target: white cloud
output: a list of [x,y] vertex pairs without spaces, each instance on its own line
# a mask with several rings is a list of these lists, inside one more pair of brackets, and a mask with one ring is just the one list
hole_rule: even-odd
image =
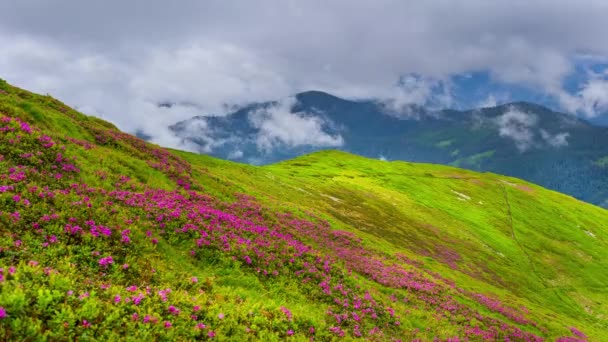
[[542,138],[545,142],[551,146],[555,147],[559,147],[568,146],[568,143],[567,138],[571,135],[567,132],[562,132],[551,135],[550,133],[543,129],[541,129],[540,132]]
[[[574,66],[571,59],[572,55],[565,54],[564,51],[550,47],[532,46],[533,42],[521,36],[519,37],[509,37],[503,42],[502,57],[510,59],[510,62],[501,65],[497,65],[491,68],[493,75],[497,80],[508,83],[522,85],[539,89],[551,95],[557,95],[562,89],[562,84],[565,77],[572,72]],[[536,54],[533,59],[530,53]]]
[[138,71],[131,80],[130,87],[134,96],[157,101],[161,100],[196,104],[202,112],[220,112],[226,104],[241,104],[255,101],[275,99],[278,94],[289,92],[290,89],[283,77],[275,71],[271,63],[262,59],[257,55],[241,47],[227,43],[208,42],[185,46],[169,50],[157,50],[152,52],[137,64]]
[[507,103],[512,100],[510,94],[503,91],[492,93],[488,94],[488,96],[475,104],[475,108],[485,108],[494,107],[503,104]]
[[485,108],[494,107],[498,104],[496,97],[493,95],[495,94],[489,94],[487,98],[484,100],[478,103],[477,107],[481,108]]
[[405,75],[399,78],[398,86],[390,91],[385,91],[383,95],[377,95],[387,114],[407,119],[420,119],[421,114],[413,105],[423,106],[431,111],[440,109],[449,108],[453,103],[453,98],[451,92],[451,86],[449,81],[434,78],[415,75]]
[[243,152],[237,148],[239,145],[247,142],[249,138],[247,137],[236,136],[233,132],[225,132],[216,130],[214,127],[210,127],[205,117],[196,117],[179,124],[179,134],[177,135],[173,132],[168,133],[172,139],[177,141],[176,145],[182,148],[185,148],[191,151],[208,154],[213,152],[219,148],[226,146],[235,146],[236,149],[230,153],[229,159],[237,159],[241,157]]
[[230,159],[239,159],[243,157],[244,155],[243,151],[238,149],[233,151],[232,151],[228,154],[227,158]]
[[[194,147],[197,152],[206,153],[212,152],[216,139],[212,137],[212,130],[208,125],[206,120],[197,118],[197,119],[188,120],[188,124],[181,127],[183,130],[180,134],[180,138],[184,139],[178,143],[181,145],[190,144]],[[196,144],[192,142],[193,137],[197,140]]]
[[[78,51],[74,53],[45,41],[22,36],[11,37],[0,35],[0,45],[5,47],[0,57],[0,76],[9,80],[17,80],[19,85],[33,91],[51,94],[87,114],[98,116],[115,124],[128,132],[142,131],[151,136],[153,141],[164,146],[192,150],[198,148],[185,144],[168,130],[169,125],[202,114],[224,114],[227,104],[244,104],[259,100],[273,99],[276,94],[287,93],[287,88],[279,76],[273,73],[270,67],[237,47],[224,45],[190,46],[170,51],[154,51],[134,64],[113,60],[108,56]],[[221,142],[210,140],[211,136],[201,135],[199,139],[207,139],[210,143],[204,152]],[[179,104],[169,108],[157,106],[162,102],[171,102]],[[200,124],[192,129],[202,131]],[[183,102],[190,105],[178,105]]]
[[[345,97],[374,97],[383,99],[397,110],[407,108],[410,103],[448,106],[454,103],[448,80],[451,75],[488,69],[494,80],[527,86],[559,99],[563,106],[590,116],[607,109],[605,78],[592,79],[578,94],[570,95],[563,89],[564,78],[573,71],[578,57],[593,61],[608,59],[607,34],[608,2],[596,0],[538,0],[522,2],[477,0],[451,1],[327,1],[315,0],[301,2],[270,0],[247,2],[182,0],[178,6],[161,0],[88,2],[75,0],[24,0],[20,1],[0,1],[0,76],[17,85],[43,93],[49,93],[90,114],[98,115],[129,131],[143,129],[161,144],[175,147],[179,142],[172,139],[165,128],[191,114],[222,113],[225,106],[286,97],[299,91],[317,89]],[[159,110],[154,105],[162,101],[190,103],[196,107]],[[394,86],[399,75],[421,75],[411,86]],[[439,96],[430,90],[440,88]]]
[[318,116],[312,116],[305,113],[292,113],[291,109],[296,102],[295,97],[290,97],[267,108],[262,108],[250,113],[248,118],[252,126],[259,131],[256,136],[256,142],[258,149],[265,151],[269,151],[282,144],[292,147],[304,145],[331,147],[341,146],[344,142],[342,137],[338,134],[333,135],[325,132],[323,129],[324,123],[322,118]]
[[509,110],[495,119],[495,121],[498,126],[500,136],[508,138],[513,140],[517,148],[520,152],[524,152],[533,146],[534,142],[534,133],[533,128],[536,126],[538,119],[535,115],[522,112],[515,108],[510,108]]
[[591,118],[603,113],[608,112],[608,79],[599,79],[595,78],[586,82],[576,94],[572,95],[565,92],[560,92],[559,99],[562,106],[569,111],[576,113],[581,113],[587,117]]

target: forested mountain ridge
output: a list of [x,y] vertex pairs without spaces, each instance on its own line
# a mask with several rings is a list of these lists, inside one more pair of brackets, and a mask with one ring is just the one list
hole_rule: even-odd
[[[461,111],[449,110],[431,111],[415,106],[397,106],[375,101],[349,101],[317,90],[298,94],[289,100],[255,104],[247,106],[225,116],[199,116],[170,126],[175,134],[199,152],[226,159],[256,164],[268,164],[326,148],[337,148],[352,153],[372,158],[446,164],[484,172],[488,171],[518,177],[604,207],[608,205],[608,127],[596,126],[571,115],[552,111],[542,106],[524,102],[518,102],[492,107]],[[319,139],[303,139],[296,141],[278,133],[269,132],[267,126],[288,130],[277,118],[286,116],[292,119],[291,125],[317,124],[319,131],[314,132]]]

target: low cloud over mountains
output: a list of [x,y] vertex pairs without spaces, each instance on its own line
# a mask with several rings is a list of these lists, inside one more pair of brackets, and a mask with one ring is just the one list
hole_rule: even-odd
[[[408,114],[412,104],[434,109],[475,107],[483,103],[493,105],[517,100],[538,101],[554,108],[588,117],[598,116],[608,110],[608,85],[606,69],[608,47],[605,43],[608,2],[588,0],[580,2],[537,0],[520,7],[509,2],[470,0],[458,2],[335,1],[330,4],[321,1],[293,2],[270,0],[237,6],[228,2],[180,1],[179,5],[157,0],[127,2],[112,0],[97,4],[71,0],[47,1],[4,1],[0,5],[0,76],[15,84],[43,93],[50,93],[85,112],[105,118],[130,132],[144,131],[162,145],[178,147],[165,127],[172,123],[205,113],[227,114],[228,108],[281,98],[309,89],[319,89],[352,99],[380,99],[395,113]],[[159,108],[156,104],[167,101],[195,105]],[[337,136],[319,136],[315,138],[330,144],[338,143]],[[309,129],[320,124],[307,121]]]

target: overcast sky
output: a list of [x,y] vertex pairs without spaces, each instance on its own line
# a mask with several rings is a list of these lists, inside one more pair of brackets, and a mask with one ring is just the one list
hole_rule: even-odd
[[[346,97],[374,97],[393,100],[397,103],[425,103],[434,96],[434,102],[446,107],[458,106],[459,98],[450,91],[453,76],[482,71],[488,73],[492,81],[526,88],[553,98],[561,109],[589,117],[608,111],[608,74],[603,66],[608,62],[608,0],[542,0],[384,1],[321,0],[201,1],[116,0],[94,1],[72,0],[8,0],[0,2],[0,78],[35,92],[49,93],[86,113],[100,116],[131,132],[142,128],[164,146],[174,144],[161,127],[198,114],[225,111],[225,106],[281,98],[302,90],[319,89]],[[194,104],[160,109],[156,104],[165,101]],[[574,76],[581,80],[574,89],[568,89],[566,81]],[[496,94],[485,94],[478,103],[494,103]],[[439,85],[444,89],[439,95],[432,91]]]

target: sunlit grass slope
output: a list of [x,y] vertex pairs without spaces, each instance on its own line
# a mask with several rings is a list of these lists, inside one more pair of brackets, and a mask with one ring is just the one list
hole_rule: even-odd
[[581,340],[600,341],[608,339],[606,313],[608,271],[606,246],[608,211],[515,179],[442,166],[375,161],[331,150],[264,167],[247,166],[185,152],[167,150],[120,132],[109,123],[78,113],[49,96],[35,95],[0,81],[0,340],[298,340],[457,341],[498,340],[502,341]]
[[460,286],[506,298],[515,306],[522,305],[533,307],[540,320],[554,328],[585,323],[597,328],[598,333],[607,330],[606,317],[608,306],[608,262],[606,258],[608,215],[606,210],[520,180],[488,173],[482,174],[439,165],[372,160],[337,151],[324,151],[266,167],[253,167],[183,152],[179,153],[207,173],[215,175],[217,184],[231,184],[242,191],[252,193],[275,208],[295,207],[314,212],[329,220],[337,227],[354,232],[372,247],[390,253],[404,253],[425,263],[425,267],[457,281]]

